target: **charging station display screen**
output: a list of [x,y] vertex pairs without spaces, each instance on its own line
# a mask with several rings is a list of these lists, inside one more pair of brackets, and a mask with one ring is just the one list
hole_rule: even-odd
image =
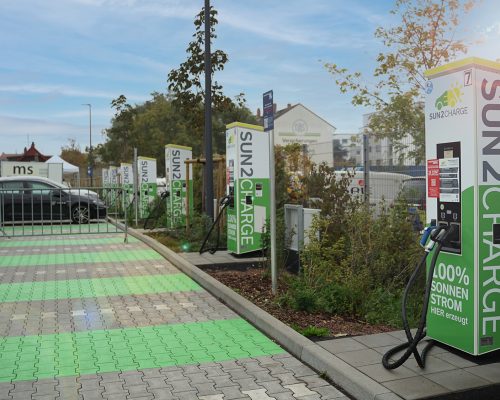
[[460,165],[460,142],[453,142],[451,143],[441,143],[436,146],[437,155],[439,162],[439,196],[437,204],[438,225],[455,226],[455,230],[453,236],[449,238],[443,247],[442,251],[456,253],[461,253],[461,216],[462,210],[461,206]]

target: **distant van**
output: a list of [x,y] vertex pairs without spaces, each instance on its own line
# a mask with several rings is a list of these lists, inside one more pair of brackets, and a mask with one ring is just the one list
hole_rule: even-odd
[[[401,191],[404,181],[410,179],[411,176],[404,174],[384,172],[369,172],[369,200],[371,205],[378,205],[383,200],[390,205],[397,199]],[[365,185],[364,178],[364,172],[360,171],[356,171],[352,176],[350,185],[348,189],[353,196],[358,196],[362,199],[364,199],[364,189]],[[347,175],[348,171],[336,171],[337,177],[341,177]]]

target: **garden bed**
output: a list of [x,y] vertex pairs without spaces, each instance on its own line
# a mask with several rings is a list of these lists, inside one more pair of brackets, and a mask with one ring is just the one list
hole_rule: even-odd
[[280,280],[278,294],[274,297],[271,291],[271,279],[264,272],[263,268],[255,268],[243,270],[234,270],[209,268],[203,270],[213,277],[287,325],[295,329],[314,340],[320,340],[333,337],[341,337],[355,335],[362,335],[390,331],[395,329],[384,325],[372,325],[359,320],[321,313],[311,313],[292,309],[279,303],[280,294],[286,290],[286,280]]

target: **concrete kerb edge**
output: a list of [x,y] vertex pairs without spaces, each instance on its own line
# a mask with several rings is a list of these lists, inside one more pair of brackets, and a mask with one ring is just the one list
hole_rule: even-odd
[[[375,400],[386,394],[395,395],[394,399],[400,398],[388,389],[351,366],[339,358],[327,352],[321,347],[300,334],[229,288],[192,264],[162,244],[150,237],[129,227],[128,233],[151,247],[184,273],[193,279],[205,289],[264,332],[268,336],[272,338],[293,355],[319,372],[323,372],[336,384],[356,399],[365,400]],[[123,229],[121,222],[116,224]]]

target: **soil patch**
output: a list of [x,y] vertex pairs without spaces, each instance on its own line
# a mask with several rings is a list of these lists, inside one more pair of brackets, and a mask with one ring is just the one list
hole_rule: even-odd
[[[271,278],[265,275],[263,269],[232,270],[222,269],[211,269],[204,269],[209,274],[216,279],[258,306],[284,323],[293,328],[305,329],[309,327],[324,328],[328,329],[329,335],[325,337],[309,337],[314,340],[322,340],[327,338],[369,334],[392,331],[395,329],[382,325],[371,325],[362,321],[339,316],[331,315],[324,313],[312,313],[294,310],[286,306],[279,305],[276,299],[280,297],[280,292],[275,298],[271,291]],[[283,293],[285,282],[280,282],[279,287]]]

